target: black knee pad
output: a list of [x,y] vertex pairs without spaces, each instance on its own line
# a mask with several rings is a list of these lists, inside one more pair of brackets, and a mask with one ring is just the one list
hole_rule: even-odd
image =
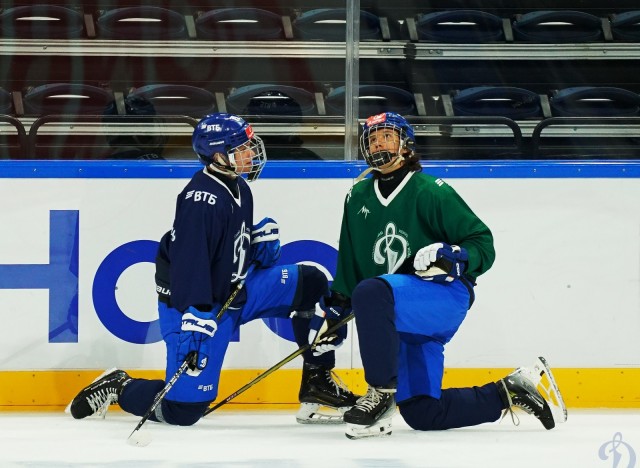
[[328,294],[328,279],[322,271],[313,266],[302,264],[298,265],[299,275],[298,283],[291,310],[302,311],[314,309],[321,296]]
[[191,426],[201,419],[209,404],[208,402],[202,403],[184,403],[166,400],[162,400],[160,415],[156,411],[156,418],[161,422],[173,425],[186,426]]

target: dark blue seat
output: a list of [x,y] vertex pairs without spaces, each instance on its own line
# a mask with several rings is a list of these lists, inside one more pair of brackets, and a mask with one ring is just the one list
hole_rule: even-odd
[[243,115],[286,115],[295,116],[315,114],[315,99],[314,94],[304,89],[291,86],[272,84],[256,84],[238,88],[229,93],[227,100],[228,111]]
[[419,40],[449,43],[479,43],[503,41],[505,37],[501,17],[485,12],[476,10],[450,10],[430,13],[420,16],[416,22],[416,27]]
[[125,101],[126,113],[132,115],[184,115],[201,117],[216,111],[216,103],[215,96],[205,89],[188,85],[178,84],[154,84],[140,87],[133,90],[126,96]]
[[[360,85],[358,91],[358,99],[359,117],[363,118],[384,112],[395,112],[402,115],[417,115],[417,110],[414,95],[410,92],[403,89],[386,85]],[[344,86],[333,89],[326,97],[325,104],[328,115],[345,115],[345,106],[346,88]]]
[[225,8],[205,12],[196,18],[196,29],[198,38],[210,40],[284,40],[284,34],[281,16],[269,11],[253,8]]
[[[294,37],[299,40],[334,41],[345,41],[346,35],[346,9],[342,8],[326,8],[306,11],[293,21],[293,27]],[[360,11],[360,40],[383,40],[379,17],[371,13],[364,11]]]
[[518,41],[524,41],[546,43],[580,43],[602,41],[604,36],[602,28],[602,22],[600,18],[584,12],[568,10],[560,10],[558,11],[538,11],[525,14],[515,19],[512,24],[514,39]]
[[29,89],[23,94],[23,103],[25,114],[38,116],[56,114],[70,114],[74,115],[81,114],[117,114],[113,93],[103,88],[85,84],[75,83],[56,83],[39,86]]
[[453,94],[451,101],[455,116],[501,116],[513,119],[521,119],[542,117],[542,108],[539,95],[534,92],[522,88],[503,86],[481,86],[464,89]]
[[4,114],[7,115],[12,113],[13,106],[13,102],[11,93],[7,91],[0,87],[0,114]]
[[640,42],[640,10],[635,10],[613,15],[611,19],[611,28],[614,39],[623,41],[634,42]]
[[67,39],[84,37],[84,23],[82,14],[75,10],[61,6],[37,4],[6,9],[0,15],[0,36],[5,38],[38,39]]
[[182,15],[175,11],[163,8],[150,6],[135,6],[108,10],[97,19],[97,33],[99,39],[125,39],[158,40],[180,39],[187,38],[188,34],[185,19]]
[[558,91],[551,96],[549,100],[553,116],[574,117],[592,116],[619,117],[639,116],[640,107],[640,95],[634,92],[625,89],[612,87],[596,87],[585,86],[566,88]]

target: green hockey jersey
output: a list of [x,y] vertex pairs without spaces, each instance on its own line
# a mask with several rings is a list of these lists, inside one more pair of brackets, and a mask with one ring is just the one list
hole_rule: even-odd
[[395,272],[406,262],[412,262],[412,258],[419,249],[433,243],[440,242],[464,247],[468,253],[468,268],[465,273],[472,281],[490,268],[495,258],[492,235],[488,227],[479,219],[455,190],[441,179],[419,172],[410,172],[386,200],[380,193],[375,179],[369,178],[355,184],[346,196],[340,235],[338,263],[332,289],[349,297],[357,284],[364,279]]

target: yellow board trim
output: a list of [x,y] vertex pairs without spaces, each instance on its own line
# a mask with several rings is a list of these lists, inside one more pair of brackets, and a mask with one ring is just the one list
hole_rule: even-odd
[[[568,408],[640,408],[640,368],[557,368],[553,372]],[[6,411],[59,409],[65,407],[78,391],[99,375],[102,371],[77,371],[60,370],[56,371],[0,371],[0,410]],[[274,373],[219,409],[295,408],[297,401],[301,371],[286,369]],[[443,387],[466,387],[496,381],[510,373],[513,369],[500,369],[452,368],[445,371]],[[219,401],[225,398],[265,371],[263,370],[223,370],[219,388]],[[362,369],[348,370],[336,370],[337,374],[348,387],[357,394],[362,394],[367,390]],[[131,377],[158,379],[163,379],[164,371],[137,371],[130,371]]]

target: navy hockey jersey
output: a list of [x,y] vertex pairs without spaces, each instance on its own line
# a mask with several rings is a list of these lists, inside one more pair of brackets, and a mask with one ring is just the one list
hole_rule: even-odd
[[166,282],[170,293],[170,306],[182,312],[191,305],[203,310],[209,310],[214,303],[223,304],[229,296],[234,284],[245,277],[249,261],[253,208],[253,198],[247,182],[239,176],[237,198],[224,183],[205,170],[197,172],[177,198],[175,217],[172,230],[162,238],[156,262],[156,281],[160,291]]

